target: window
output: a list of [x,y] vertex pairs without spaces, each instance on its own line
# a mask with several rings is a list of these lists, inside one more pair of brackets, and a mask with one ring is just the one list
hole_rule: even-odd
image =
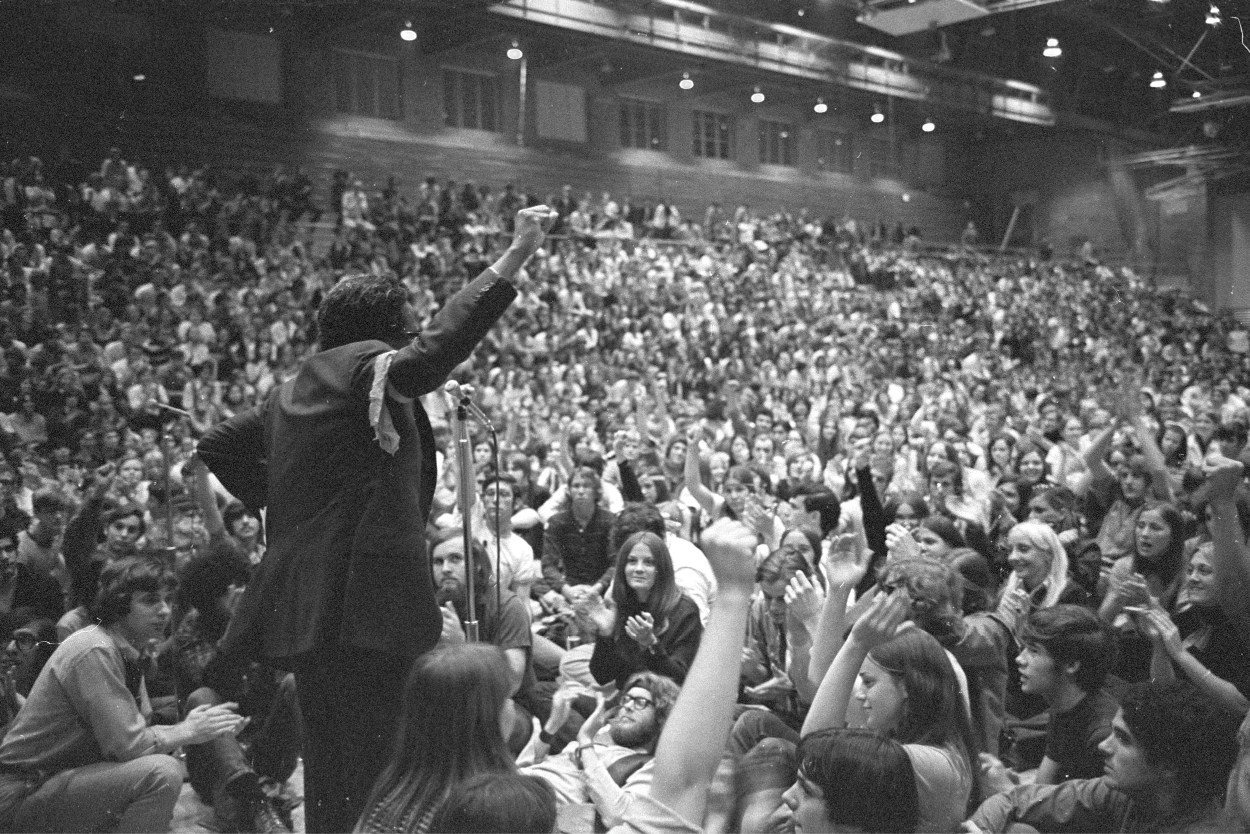
[[444,114],[446,126],[493,131],[497,130],[497,84],[495,76],[491,74],[458,69],[445,68],[443,72]]
[[788,123],[766,120],[760,120],[759,125],[759,159],[760,163],[790,166],[794,165],[795,147],[794,126]]
[[665,112],[663,106],[659,103],[642,100],[625,99],[621,101],[620,114],[620,143],[622,147],[661,150],[666,149]]
[[731,158],[732,132],[732,123],[729,115],[704,111],[693,111],[693,144],[692,151],[695,156],[716,159],[727,159]]
[[866,141],[865,154],[868,166],[867,170],[869,177],[892,177],[897,175],[898,171],[897,159],[891,142],[886,139],[871,138]]
[[854,150],[851,134],[839,131],[819,129],[815,133],[816,145],[817,165],[823,170],[845,173],[852,173],[854,166]]
[[336,51],[335,79],[336,83],[336,109],[341,113],[396,120],[400,118],[398,62],[393,58],[356,52]]

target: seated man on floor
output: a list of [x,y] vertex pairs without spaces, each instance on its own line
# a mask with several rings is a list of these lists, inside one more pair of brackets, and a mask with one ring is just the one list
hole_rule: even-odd
[[1134,683],[1125,691],[1109,737],[1100,745],[1107,758],[1101,778],[1071,780],[1055,785],[1024,785],[988,798],[964,826],[964,831],[1004,832],[1025,824],[1040,832],[1079,831],[1135,832],[1220,830],[1224,790],[1237,754],[1237,717],[1224,710],[1188,682]]
[[249,722],[242,734],[226,736],[186,748],[187,766],[192,786],[203,800],[212,804],[219,829],[225,832],[282,832],[291,830],[290,813],[295,803],[284,793],[285,784],[294,771],[301,749],[301,728],[293,675],[253,662],[221,654],[217,647],[250,574],[246,558],[231,558],[220,555],[194,558],[184,572],[179,596],[187,612],[173,639],[174,659],[180,692],[187,693],[187,707],[233,702]]
[[236,734],[245,723],[230,704],[196,706],[180,723],[170,726],[149,726],[151,708],[145,681],[144,653],[165,636],[171,613],[170,602],[176,582],[170,570],[155,560],[131,558],[105,565],[100,575],[100,593],[94,608],[101,622],[71,634],[52,654],[0,746],[0,830],[55,832],[168,830],[183,783],[183,767],[171,754],[178,748]]
[[529,765],[524,757],[518,761],[522,773],[538,776],[552,784],[561,805],[592,803],[602,823],[609,828],[620,822],[634,797],[648,793],[651,781],[652,759],[660,734],[680,690],[672,680],[652,672],[638,672],[627,681],[613,716],[604,723],[608,710],[602,702],[582,725],[575,741],[569,742],[556,756],[547,754],[572,715],[574,701],[587,691],[579,684],[568,682],[556,693],[551,713],[534,748],[536,762]]
[[[1113,664],[1116,650],[1115,637],[1103,621],[1092,611],[1082,606],[1063,604],[1035,611],[1029,616],[1021,636],[1022,649],[1016,659],[1021,675],[1021,689],[1027,694],[1040,696],[1047,704],[1049,712],[1044,754],[1033,781],[1039,784],[1055,784],[1070,779],[1090,779],[1102,775],[1104,761],[1100,746],[1110,733],[1117,706],[1114,700],[1102,687]],[[982,768],[989,784],[996,791],[1009,790],[1020,778],[989,754],[982,754]]]

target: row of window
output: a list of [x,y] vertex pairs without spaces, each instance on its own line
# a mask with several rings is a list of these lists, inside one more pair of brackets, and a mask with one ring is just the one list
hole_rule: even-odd
[[[400,119],[398,72],[395,59],[357,53],[339,52],[336,69],[337,110],[342,113],[389,119]],[[498,131],[498,81],[493,74],[460,69],[443,69],[444,123],[449,127]],[[669,149],[667,112],[661,103],[643,100],[622,99],[619,114],[619,140],[622,147],[663,151]],[[730,114],[698,110],[693,112],[691,149],[694,156],[710,159],[733,159],[735,151],[735,120]],[[797,162],[795,125],[784,121],[762,120],[758,122],[758,161],[764,164],[795,166]],[[828,129],[814,130],[817,165],[825,170],[851,172],[857,168],[852,134]],[[865,161],[859,168],[872,176],[888,176],[896,173],[895,155],[889,141],[859,136],[860,152]]]

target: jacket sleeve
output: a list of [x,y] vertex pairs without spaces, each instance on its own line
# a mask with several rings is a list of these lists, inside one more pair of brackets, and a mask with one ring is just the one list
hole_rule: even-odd
[[649,670],[667,676],[680,683],[684,680],[697,651],[703,631],[697,608],[689,599],[684,599],[674,614],[679,616],[660,638],[651,652],[643,652],[644,663]]
[[1005,832],[1014,824],[1024,824],[1040,831],[1065,832],[1118,831],[1128,808],[1128,798],[1111,788],[1104,779],[1072,780],[1056,785],[1024,785],[990,797],[973,814],[971,821],[984,831]]
[[267,504],[267,471],[263,432],[264,404],[210,428],[197,444],[197,454],[230,493],[251,510],[258,511]]
[[414,398],[433,391],[444,382],[457,365],[469,358],[473,350],[500,318],[517,295],[515,287],[489,267],[444,304],[430,322],[412,342],[397,352],[390,366],[388,381],[401,397]]

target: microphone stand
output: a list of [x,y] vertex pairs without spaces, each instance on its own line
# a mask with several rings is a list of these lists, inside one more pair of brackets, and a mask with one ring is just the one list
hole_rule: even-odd
[[476,609],[475,582],[475,567],[473,557],[471,529],[474,494],[474,472],[468,425],[468,397],[457,397],[455,428],[459,482],[458,489],[458,502],[462,520],[465,584],[467,600],[467,619],[464,624],[466,640],[471,643],[479,642],[479,626]]

